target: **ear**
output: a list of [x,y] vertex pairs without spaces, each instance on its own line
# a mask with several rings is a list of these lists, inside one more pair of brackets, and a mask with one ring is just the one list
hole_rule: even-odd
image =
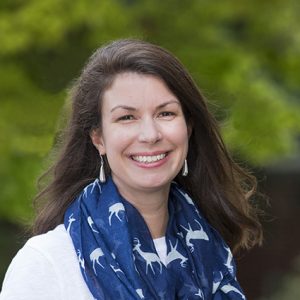
[[94,146],[96,147],[99,152],[99,154],[104,155],[106,153],[105,146],[102,134],[101,135],[101,131],[98,127],[97,129],[93,129],[90,134],[90,137]]
[[189,122],[187,125],[188,138],[190,138],[192,133],[193,129],[192,123]]

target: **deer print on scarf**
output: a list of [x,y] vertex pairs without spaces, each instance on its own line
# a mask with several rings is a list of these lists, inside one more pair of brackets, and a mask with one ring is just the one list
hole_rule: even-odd
[[185,236],[187,246],[190,247],[191,252],[195,251],[194,250],[194,244],[190,241],[193,240],[204,240],[209,241],[209,238],[205,231],[203,229],[200,223],[196,220],[193,220],[199,225],[200,229],[201,230],[193,230],[189,222],[188,224],[188,228],[187,228],[182,225],[180,225],[186,232],[186,238]]
[[158,263],[160,268],[160,274],[162,271],[162,264],[159,257],[156,253],[149,252],[145,252],[141,250],[141,244],[138,238],[134,238],[135,245],[133,249],[133,251],[135,251],[145,260],[146,264],[146,275],[148,272],[148,267],[149,265],[154,275],[155,273],[155,272],[152,265],[154,263]]
[[143,218],[132,204],[120,195],[113,181],[110,177],[105,183],[101,184],[98,179],[85,187],[76,199],[72,203],[65,214],[64,222],[66,230],[71,237],[83,277],[94,299],[100,300],[111,299],[184,299],[205,299],[219,299],[242,300],[246,299],[236,280],[235,267],[231,251],[221,238],[207,222],[186,192],[176,184],[171,186],[169,201],[169,213],[170,217],[165,239],[167,244],[166,265],[162,263],[157,253],[149,230]]

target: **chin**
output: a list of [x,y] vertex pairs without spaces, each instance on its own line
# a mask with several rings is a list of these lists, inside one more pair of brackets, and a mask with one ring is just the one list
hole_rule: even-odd
[[158,178],[149,178],[142,182],[137,182],[137,185],[141,187],[146,190],[157,189],[162,189],[170,185],[172,179]]

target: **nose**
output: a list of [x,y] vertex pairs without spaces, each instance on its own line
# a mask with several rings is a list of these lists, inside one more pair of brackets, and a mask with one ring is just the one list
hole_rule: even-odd
[[140,125],[139,138],[138,136],[139,142],[145,143],[149,143],[153,144],[161,140],[162,135],[159,129],[159,127],[156,123],[154,119],[149,117],[150,118],[145,118],[145,119],[141,121]]

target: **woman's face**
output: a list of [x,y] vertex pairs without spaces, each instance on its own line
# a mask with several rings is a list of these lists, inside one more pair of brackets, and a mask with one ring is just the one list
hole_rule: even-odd
[[148,192],[161,190],[168,191],[171,182],[182,168],[188,149],[188,129],[179,100],[172,94],[163,81],[153,76],[134,73],[125,73],[117,75],[111,87],[103,94],[102,113],[102,133],[96,132],[91,135],[94,144],[99,150],[102,155],[106,154],[111,170],[113,179],[121,194],[129,195],[136,192]]

